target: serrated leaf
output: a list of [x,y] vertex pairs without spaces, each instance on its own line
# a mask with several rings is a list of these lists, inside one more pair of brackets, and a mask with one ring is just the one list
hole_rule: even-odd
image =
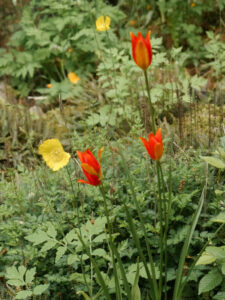
[[36,268],[35,267],[28,270],[27,271],[25,276],[25,280],[26,284],[28,284],[32,282],[34,278],[36,272]]
[[70,265],[77,261],[79,261],[79,257],[78,256],[74,254],[70,254],[68,257],[67,262],[68,265]]
[[106,238],[106,234],[105,233],[101,233],[101,234],[95,237],[92,242],[97,242],[95,243],[103,242]]
[[41,295],[48,289],[49,285],[50,284],[42,284],[44,285],[39,285],[34,288],[33,290],[33,294],[36,295]]
[[221,160],[215,157],[205,156],[203,157],[202,155],[201,158],[209,164],[217,168],[224,169],[225,167],[225,163]]
[[25,285],[25,282],[22,281],[18,279],[9,279],[11,280],[7,280],[7,283],[10,285],[18,287]]
[[21,273],[19,272],[15,266],[11,266],[13,267],[8,267],[6,270],[6,278],[10,279],[7,282],[12,285],[19,286],[25,285],[24,279],[23,277],[24,273],[23,272],[25,267],[21,268]]
[[74,230],[72,229],[71,231],[67,233],[64,239],[67,243],[71,243],[73,239],[77,240],[77,236]]
[[47,234],[51,237],[55,239],[57,234],[57,232],[54,226],[50,223],[49,224]]
[[16,299],[26,299],[31,296],[32,296],[32,292],[30,291],[21,291],[19,292],[18,292],[15,298]]
[[23,265],[18,267],[18,271],[21,277],[22,278],[23,278],[26,271],[26,269]]
[[214,270],[204,276],[200,281],[199,285],[199,289],[198,293],[199,295],[205,292],[211,291],[212,290],[216,287],[222,282],[222,278],[221,274],[217,271]]
[[41,244],[42,243],[49,239],[49,237],[46,232],[45,232],[41,230],[37,230],[36,232],[25,237],[25,239],[26,239],[31,242],[35,245]]
[[61,246],[57,249],[55,262],[57,263],[62,256],[64,255],[67,250],[67,247],[65,247]]
[[104,258],[108,260],[110,260],[110,256],[108,255],[107,254],[105,250],[101,248],[97,248],[99,249],[95,249],[92,253],[93,256],[99,256]]
[[52,240],[48,240],[43,246],[41,249],[41,252],[45,252],[53,248],[57,243],[57,241]]

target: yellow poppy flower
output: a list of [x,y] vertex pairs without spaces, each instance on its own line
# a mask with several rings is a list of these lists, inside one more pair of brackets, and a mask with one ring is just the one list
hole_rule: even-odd
[[51,88],[52,87],[52,83],[51,85],[50,83],[46,85],[47,88]]
[[106,31],[110,28],[110,24],[111,20],[110,17],[106,16],[100,16],[96,21],[96,30],[99,31]]
[[191,7],[195,7],[196,5],[196,3],[191,3]]
[[38,152],[42,156],[46,163],[48,167],[52,169],[53,171],[57,171],[62,168],[68,164],[70,158],[70,154],[64,151],[63,147],[58,139],[48,139],[43,142],[39,147]]
[[79,77],[74,73],[73,72],[69,72],[67,76],[69,80],[72,84],[76,84],[80,79],[80,77]]

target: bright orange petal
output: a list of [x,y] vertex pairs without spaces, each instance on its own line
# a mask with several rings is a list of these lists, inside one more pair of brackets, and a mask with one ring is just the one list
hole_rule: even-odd
[[98,174],[94,168],[88,164],[84,163],[82,163],[81,166],[87,173],[91,175],[95,175],[98,176]]

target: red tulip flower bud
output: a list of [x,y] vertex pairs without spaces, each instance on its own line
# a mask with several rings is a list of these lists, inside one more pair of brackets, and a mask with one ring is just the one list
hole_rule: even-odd
[[146,71],[152,61],[152,50],[150,42],[150,32],[149,30],[145,38],[142,36],[140,32],[138,32],[137,38],[131,31],[130,33],[132,46],[132,50],[133,58],[135,62],[139,67],[145,71]]
[[100,163],[100,159],[103,149],[102,147],[99,151],[99,163],[97,160],[89,149],[88,149],[84,152],[77,151],[78,158],[80,159],[81,163],[81,167],[84,174],[87,179],[87,181],[86,181],[82,179],[78,180],[78,182],[88,184],[95,186],[97,186],[101,184],[102,176]]
[[149,134],[149,138],[148,141],[145,139],[140,137],[140,139],[143,143],[148,153],[153,160],[160,160],[163,154],[163,144],[161,134],[161,129],[159,128],[154,136],[153,132]]

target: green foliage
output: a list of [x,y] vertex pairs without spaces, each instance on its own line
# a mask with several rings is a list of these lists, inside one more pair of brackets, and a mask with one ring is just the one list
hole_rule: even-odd
[[[94,72],[94,65],[96,61],[96,54],[98,47],[96,41],[95,22],[98,12],[104,13],[106,10],[113,22],[115,17],[118,22],[124,15],[117,9],[106,4],[102,1],[98,1],[98,10],[97,10],[94,2],[85,3],[86,1],[81,2],[65,0],[59,4],[56,0],[40,1],[32,0],[28,5],[24,6],[22,17],[19,23],[16,31],[11,37],[7,46],[10,52],[2,49],[0,63],[0,75],[6,75],[11,77],[12,85],[18,89],[21,97],[25,97],[38,92],[48,96],[51,99],[56,99],[60,93],[63,100],[73,97],[80,93],[80,87],[74,86],[70,83],[66,77],[68,72],[75,72],[81,79],[86,77],[90,72]],[[47,89],[45,85],[52,82],[53,89]],[[98,40],[105,40],[105,35],[99,35]]]
[[[31,296],[38,296],[44,294],[47,290],[49,286],[48,284],[36,285],[34,288],[34,279],[36,272],[36,268],[26,269],[23,265],[18,267],[18,269],[14,266],[6,268],[6,274],[7,282],[10,286],[14,286],[20,289],[16,289],[21,291],[16,292],[15,290],[15,299],[26,299]],[[21,287],[26,287],[26,290],[20,290]]]

